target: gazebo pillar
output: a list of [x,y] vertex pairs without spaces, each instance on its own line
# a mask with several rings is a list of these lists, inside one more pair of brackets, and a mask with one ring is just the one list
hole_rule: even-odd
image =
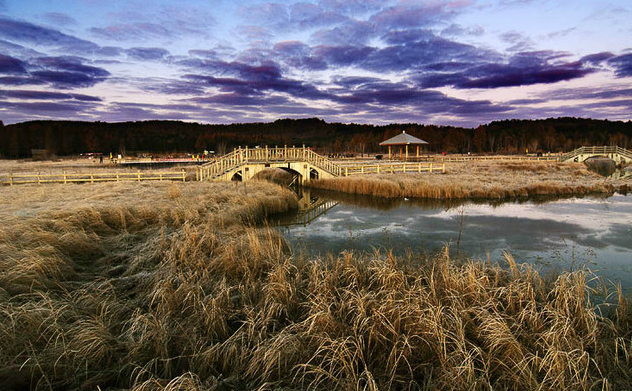
[[417,145],[416,148],[416,157],[419,158],[419,145]]
[[391,158],[391,145],[388,146],[389,156],[389,161]]
[[405,159],[407,162],[408,158],[408,144],[406,144],[405,147]]

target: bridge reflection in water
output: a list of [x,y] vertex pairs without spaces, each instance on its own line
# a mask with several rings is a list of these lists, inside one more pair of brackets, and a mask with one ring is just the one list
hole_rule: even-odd
[[321,216],[338,204],[338,201],[322,197],[314,196],[310,190],[301,186],[294,186],[293,189],[296,192],[299,199],[298,204],[299,207],[297,211],[275,217],[273,221],[275,224],[280,226],[307,225],[317,218]]

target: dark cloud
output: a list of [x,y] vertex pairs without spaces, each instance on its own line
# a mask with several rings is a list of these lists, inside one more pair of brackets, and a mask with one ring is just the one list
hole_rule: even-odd
[[34,63],[45,67],[51,70],[56,70],[65,71],[83,74],[90,77],[101,78],[109,76],[110,74],[106,69],[83,64],[84,59],[78,57],[64,56],[59,57],[45,57],[37,58]]
[[376,49],[366,46],[323,46],[325,45],[316,47],[314,51],[317,57],[321,58],[324,62],[333,66],[349,66],[359,64],[363,64]]
[[75,19],[64,13],[56,12],[48,12],[43,15],[43,18],[47,21],[56,25],[73,25],[77,23]]
[[273,54],[285,64],[293,68],[315,70],[322,70],[327,68],[327,64],[322,59],[315,57],[311,48],[307,45],[299,41],[284,41],[276,44],[273,48]]
[[632,53],[625,54],[611,58],[607,61],[616,68],[616,76],[621,77],[628,77],[632,76]]
[[[106,79],[111,74],[106,70],[99,67],[84,64],[85,59],[70,56],[52,57],[41,57],[33,59],[28,63],[5,56],[0,56],[0,70],[4,64],[5,73],[13,73],[21,76],[4,77],[0,78],[0,85],[36,85],[49,84],[59,88],[68,88],[87,87],[92,86]],[[15,72],[7,72],[11,70]]]
[[347,20],[348,18],[338,13],[325,10],[317,5],[306,3],[295,3],[290,8],[290,23],[291,23],[301,29],[311,28],[338,24]]
[[12,76],[8,77],[0,77],[0,85],[11,86],[34,85],[42,85],[47,83],[42,80],[35,79],[31,77],[15,77]]
[[428,2],[420,4],[403,2],[395,6],[388,7],[373,15],[369,20],[376,25],[382,30],[401,29],[433,25],[440,21],[444,21],[457,13],[458,9],[462,7],[456,2]]
[[310,39],[315,42],[327,45],[362,45],[367,43],[375,36],[376,32],[375,26],[369,22],[352,20],[330,29],[326,29],[320,30],[312,34]]
[[95,104],[92,102],[74,101],[52,102],[45,101],[35,102],[16,102],[0,101],[0,108],[3,108],[16,111],[24,114],[28,114],[31,117],[40,117],[45,118],[52,115],[55,118],[67,118],[67,116],[76,116],[84,112],[95,109]]
[[199,104],[211,104],[215,105],[217,104],[231,106],[267,106],[273,104],[283,104],[288,102],[287,98],[279,96],[255,96],[238,93],[227,93],[225,94],[218,94],[206,97],[200,97],[192,98],[191,100]]
[[5,74],[22,74],[26,73],[25,65],[22,61],[12,57],[0,54],[0,73]]
[[609,52],[599,52],[601,53],[597,53],[585,56],[580,59],[581,62],[588,63],[594,65],[598,65],[611,58],[615,55]]
[[8,98],[27,100],[76,100],[88,102],[99,102],[103,100],[94,96],[80,94],[74,94],[46,91],[20,90],[6,90],[4,91],[0,91],[0,96]]
[[449,26],[441,31],[441,35],[444,36],[454,37],[463,36],[478,36],[483,35],[485,31],[483,27],[479,26],[468,27],[453,23]]
[[0,38],[13,42],[20,42],[35,45],[48,46],[69,53],[86,53],[93,52],[99,49],[98,45],[60,32],[56,30],[36,25],[31,23],[0,17]]
[[142,61],[144,60],[155,61],[164,59],[165,57],[169,55],[168,51],[162,48],[148,47],[134,47],[136,48],[131,48],[125,51],[128,56],[133,59]]
[[427,72],[418,78],[419,85],[424,88],[433,88],[450,85],[459,88],[493,88],[539,84],[547,84],[580,78],[595,71],[593,68],[586,67],[581,61],[571,62],[549,62],[550,59],[554,60],[563,55],[555,52],[533,52],[516,54],[505,63],[490,63],[479,65],[474,65],[461,71],[449,73],[443,72]]
[[529,50],[533,48],[534,44],[532,40],[521,33],[514,31],[510,31],[500,35],[500,39],[505,42],[511,45],[511,46],[507,48],[507,51],[512,52],[517,52]]

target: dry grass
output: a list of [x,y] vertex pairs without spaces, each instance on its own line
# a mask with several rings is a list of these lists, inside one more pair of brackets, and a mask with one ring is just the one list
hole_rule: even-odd
[[630,188],[629,182],[604,178],[590,171],[582,164],[541,162],[471,162],[449,164],[444,175],[415,174],[381,175],[369,175],[321,180],[310,183],[311,187],[350,193],[376,195],[389,198],[408,197],[444,199],[459,199],[474,198],[497,199],[515,197],[526,197],[538,195],[578,195],[594,193],[611,193],[617,190],[627,192]]
[[[297,205],[294,195],[274,185],[254,182],[246,185],[201,183],[171,184],[152,187],[127,184],[112,188],[107,185],[49,186],[48,198],[24,190],[30,188],[2,189],[4,201],[19,204],[1,212],[4,224],[0,231],[0,383],[3,389],[70,390],[88,389],[179,390],[308,389],[314,390],[443,389],[553,390],[626,389],[632,380],[632,320],[624,297],[611,298],[617,305],[594,307],[588,272],[581,271],[547,279],[507,255],[505,266],[453,261],[447,250],[433,258],[398,258],[385,253],[362,254],[344,253],[321,259],[302,259],[290,255],[284,240],[274,229],[256,228],[244,223]],[[21,211],[35,203],[33,218],[18,218]]]

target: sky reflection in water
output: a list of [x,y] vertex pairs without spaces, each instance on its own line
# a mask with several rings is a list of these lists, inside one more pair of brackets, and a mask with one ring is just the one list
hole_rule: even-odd
[[502,262],[502,251],[508,251],[519,262],[533,263],[543,270],[555,269],[562,270],[587,266],[601,276],[614,281],[621,281],[628,292],[632,287],[632,196],[615,195],[608,198],[575,198],[541,202],[505,203],[497,205],[468,203],[457,205],[437,202],[372,200],[366,197],[335,195],[340,203],[307,225],[294,225],[281,228],[295,250],[314,254],[337,253],[344,250],[392,249],[400,254],[410,249],[416,252],[432,253],[449,244],[451,253],[456,252],[459,229],[459,212],[462,208],[465,216],[459,251],[471,257],[486,260],[488,251],[492,261]]

